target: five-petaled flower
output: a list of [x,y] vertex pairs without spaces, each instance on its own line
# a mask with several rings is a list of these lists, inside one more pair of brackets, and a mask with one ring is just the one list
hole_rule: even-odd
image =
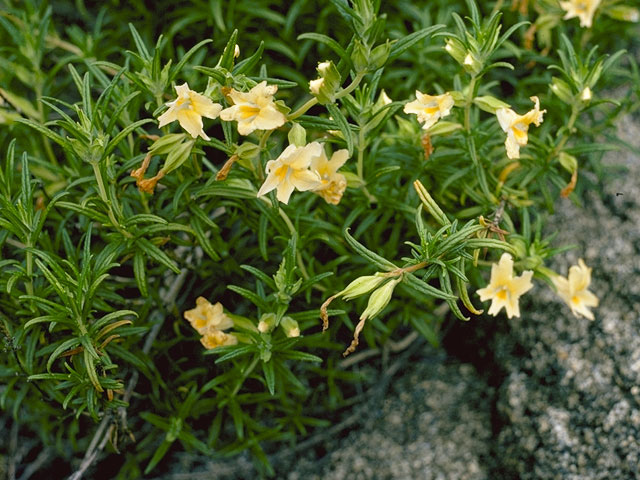
[[558,294],[567,304],[575,316],[581,315],[593,321],[595,317],[588,307],[597,307],[599,302],[597,297],[593,293],[588,290],[591,280],[591,268],[587,267],[583,260],[579,258],[578,265],[570,266],[568,278],[558,275],[552,278]]
[[543,115],[547,110],[540,110],[540,103],[538,97],[534,96],[529,98],[535,103],[535,107],[524,115],[520,115],[508,108],[501,108],[496,111],[497,118],[501,127],[507,134],[507,138],[505,144],[508,158],[513,159],[520,158],[519,147],[526,145],[528,141],[528,129],[531,122],[538,127],[543,120]]
[[563,19],[570,19],[578,16],[580,20],[580,26],[583,27],[590,28],[592,25],[593,18],[595,11],[601,2],[601,0],[570,0],[566,1],[560,1],[560,7],[567,12]]
[[492,303],[488,311],[490,315],[496,316],[501,309],[505,307],[507,315],[510,318],[514,316],[519,317],[520,313],[518,300],[520,296],[525,293],[533,287],[531,280],[533,272],[529,270],[524,272],[518,277],[513,277],[513,260],[510,254],[503,253],[499,262],[492,264],[491,277],[489,285],[487,287],[477,290],[481,301],[485,301],[491,299]]
[[406,104],[404,108],[404,113],[416,114],[419,122],[424,123],[422,128],[427,129],[436,123],[439,119],[449,115],[454,104],[454,100],[451,94],[447,93],[433,96],[416,91],[416,100]]
[[184,318],[189,321],[192,327],[201,335],[201,342],[205,348],[210,349],[225,345],[233,345],[237,344],[237,338],[232,334],[225,333],[223,330],[233,327],[233,323],[232,319],[224,313],[222,305],[219,302],[213,305],[203,297],[196,298],[196,308],[184,312]]
[[181,126],[194,138],[199,136],[206,140],[211,140],[205,133],[203,127],[202,117],[213,119],[217,118],[222,109],[221,105],[213,102],[209,98],[190,89],[187,83],[174,87],[178,95],[177,99],[166,104],[170,108],[158,118],[160,128],[161,128],[177,119]]
[[287,204],[294,189],[301,191],[314,190],[322,185],[320,175],[308,169],[314,160],[325,154],[322,145],[317,142],[312,142],[302,147],[289,145],[277,159],[268,161],[266,167],[267,176],[257,195],[259,197],[277,188],[277,200]]
[[317,173],[320,178],[320,185],[313,189],[313,192],[319,195],[328,203],[336,205],[340,202],[342,196],[347,186],[347,182],[345,176],[336,171],[343,166],[349,157],[348,150],[344,149],[334,152],[330,160],[327,157],[323,149],[320,156],[314,158],[310,165],[310,170]]
[[286,116],[278,110],[274,102],[273,97],[277,90],[277,85],[267,85],[266,80],[254,86],[249,92],[240,92],[233,89],[228,93],[228,97],[232,100],[233,105],[223,110],[220,114],[220,118],[225,121],[232,121],[234,120],[238,122],[238,132],[242,135],[248,135],[257,130],[272,130],[281,126],[286,122]]

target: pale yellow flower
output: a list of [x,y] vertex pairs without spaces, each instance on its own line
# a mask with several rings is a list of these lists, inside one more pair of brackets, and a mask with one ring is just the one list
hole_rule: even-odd
[[504,307],[509,318],[514,316],[519,317],[520,313],[518,300],[520,296],[525,293],[533,287],[531,280],[533,273],[532,271],[525,271],[518,277],[513,277],[513,260],[510,254],[503,253],[499,262],[492,264],[491,277],[489,285],[487,287],[477,290],[481,301],[492,300],[492,303],[488,313],[494,316]]
[[221,346],[236,345],[238,341],[237,337],[232,334],[229,334],[217,329],[212,329],[209,331],[204,333],[204,334],[200,340],[203,346],[207,349],[212,349]]
[[529,98],[535,103],[534,109],[523,115],[519,115],[509,108],[501,108],[495,111],[501,128],[508,134],[505,143],[508,158],[512,159],[516,159],[520,157],[519,151],[520,147],[526,145],[528,141],[528,129],[531,122],[538,127],[543,120],[543,115],[547,110],[540,110],[540,103],[538,97],[534,96]]
[[205,348],[210,349],[225,345],[234,345],[238,342],[237,337],[232,334],[223,332],[223,330],[230,328],[234,325],[232,319],[224,313],[222,305],[218,302],[213,306],[209,301],[202,297],[196,298],[196,308],[184,312],[184,318],[188,320],[196,331],[202,336],[200,340],[202,344]]
[[324,78],[319,78],[315,80],[311,80],[309,83],[309,88],[310,92],[314,95],[318,95],[320,91],[320,88],[323,86],[324,82]]
[[412,102],[407,103],[404,108],[404,113],[416,114],[419,122],[423,124],[423,129],[427,129],[436,123],[439,119],[449,115],[454,103],[454,99],[448,92],[440,95],[433,96],[416,91],[416,100]]
[[580,20],[580,26],[582,27],[591,28],[594,14],[601,1],[602,0],[569,0],[567,1],[560,1],[560,7],[567,12],[563,19],[570,19],[578,16]]
[[348,150],[344,149],[334,152],[330,160],[327,157],[323,149],[321,155],[313,159],[310,165],[310,170],[319,174],[321,184],[317,187],[313,189],[313,192],[319,195],[328,203],[336,205],[340,202],[342,196],[347,186],[347,182],[345,176],[336,171],[343,166],[349,157]]
[[552,278],[558,294],[567,304],[575,316],[582,315],[590,320],[594,320],[594,316],[588,307],[597,307],[599,302],[598,298],[594,294],[588,290],[591,280],[591,268],[587,267],[583,260],[579,258],[578,265],[570,266],[568,279],[559,275]]
[[180,123],[181,127],[187,131],[194,138],[199,136],[206,140],[210,140],[203,130],[203,126],[202,117],[213,119],[217,118],[222,109],[221,105],[213,102],[207,97],[189,89],[188,83],[174,87],[179,97],[177,99],[166,104],[170,108],[158,118],[160,128],[176,120]]
[[274,102],[273,97],[277,90],[277,85],[267,85],[266,80],[254,86],[249,92],[240,92],[232,89],[228,95],[234,103],[231,107],[224,109],[220,114],[220,118],[225,121],[232,121],[234,120],[238,122],[238,132],[242,135],[248,135],[257,130],[272,130],[281,126],[286,122],[286,116],[278,110]]
[[313,190],[321,185],[321,179],[318,173],[309,170],[312,161],[324,154],[323,146],[317,142],[312,142],[303,147],[298,147],[290,144],[277,159],[268,161],[266,167],[267,176],[257,195],[259,197],[277,188],[277,197],[279,201],[287,204],[292,193],[295,189],[301,191]]

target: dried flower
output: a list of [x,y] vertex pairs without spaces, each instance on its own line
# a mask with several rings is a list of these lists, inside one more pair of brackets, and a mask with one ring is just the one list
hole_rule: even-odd
[[203,127],[202,117],[213,119],[217,118],[222,109],[221,105],[213,102],[207,97],[189,89],[188,83],[183,83],[185,84],[174,87],[178,95],[177,99],[166,104],[170,108],[158,118],[160,128],[176,120],[180,123],[181,127],[189,133],[194,138],[199,136],[206,140],[211,140],[204,132]]
[[303,147],[289,145],[277,159],[268,161],[266,167],[267,176],[257,195],[259,197],[277,188],[277,199],[287,205],[294,188],[300,191],[312,190],[321,186],[321,179],[319,174],[308,169],[313,160],[325,154],[322,145],[317,142],[312,142]]
[[433,96],[416,91],[416,100],[412,102],[407,103],[404,108],[404,113],[416,114],[419,122],[423,124],[423,129],[427,129],[436,123],[440,119],[450,114],[450,111],[454,104],[454,100],[450,93]]
[[578,265],[570,266],[568,279],[559,275],[552,278],[558,294],[567,304],[575,316],[581,315],[593,321],[595,317],[588,307],[597,307],[599,302],[598,298],[594,294],[588,290],[591,280],[591,268],[587,267],[583,260],[579,258]]
[[602,0],[569,0],[567,1],[560,1],[560,7],[567,12],[563,19],[570,19],[576,17],[580,18],[580,27],[591,28],[594,14],[601,1]]
[[514,316],[519,317],[520,313],[518,300],[520,296],[525,293],[533,287],[531,280],[533,272],[529,270],[523,272],[519,277],[513,277],[513,260],[510,254],[503,253],[499,262],[492,264],[491,277],[489,285],[487,287],[477,290],[481,301],[493,300],[488,313],[494,316],[504,307],[509,318]]
[[234,105],[221,111],[220,118],[225,121],[232,121],[234,120],[238,122],[238,132],[242,135],[248,135],[257,130],[272,130],[281,126],[286,122],[286,116],[278,110],[274,102],[273,97],[277,91],[277,85],[267,85],[266,80],[254,86],[249,92],[241,92],[231,89],[228,94]]
[[519,115],[509,108],[501,108],[496,111],[496,114],[501,127],[507,134],[507,138],[505,144],[508,158],[513,159],[520,158],[519,150],[521,146],[527,145],[528,139],[528,129],[531,122],[538,127],[543,120],[543,115],[547,110],[540,110],[540,103],[538,97],[533,96],[529,98],[535,103],[535,107],[524,115]]
[[342,196],[347,186],[347,182],[345,176],[336,171],[343,166],[349,157],[348,150],[344,149],[334,152],[329,161],[323,148],[321,154],[313,159],[310,165],[310,170],[319,175],[321,184],[313,189],[314,193],[318,194],[328,203],[336,205],[340,202]]

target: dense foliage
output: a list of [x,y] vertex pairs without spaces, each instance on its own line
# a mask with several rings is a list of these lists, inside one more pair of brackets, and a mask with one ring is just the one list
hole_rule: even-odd
[[265,475],[272,471],[266,455],[330,424],[331,414],[351,403],[362,377],[341,356],[398,341],[415,331],[437,346],[446,321],[482,322],[482,300],[492,299],[489,313],[519,314],[518,300],[534,279],[556,290],[574,314],[589,315],[597,299],[587,290],[590,271],[583,263],[565,278],[545,267],[545,260],[567,248],[541,236],[544,219],[561,195],[577,202],[593,175],[607,175],[598,161],[604,151],[625,146],[613,135],[616,118],[637,109],[640,79],[635,61],[624,52],[638,42],[638,9],[619,1],[586,2],[594,11],[571,14],[574,3],[552,0],[474,1],[277,0],[105,1],[98,10],[81,1],[3,1],[0,18],[0,323],[3,333],[0,404],[19,426],[82,473],[101,455],[114,455],[118,478],[138,478],[171,462],[171,453],[183,448],[214,456],[250,450]]

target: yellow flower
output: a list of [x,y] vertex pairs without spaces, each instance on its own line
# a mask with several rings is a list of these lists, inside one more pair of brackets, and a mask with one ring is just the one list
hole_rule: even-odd
[[317,173],[322,184],[313,189],[313,192],[318,194],[328,203],[336,205],[340,202],[342,196],[347,186],[347,182],[345,176],[336,171],[346,162],[349,157],[348,150],[344,149],[334,152],[330,160],[327,157],[323,148],[321,154],[313,159],[310,165],[310,170]]
[[248,92],[240,92],[232,89],[228,95],[235,105],[223,110],[220,114],[220,118],[225,121],[230,121],[234,120],[238,122],[238,132],[242,135],[248,135],[257,130],[272,130],[281,126],[286,122],[286,116],[278,110],[274,102],[273,97],[277,90],[277,86],[273,85],[268,86],[265,80],[255,86]]
[[207,97],[189,89],[188,83],[183,83],[185,84],[174,87],[178,95],[177,99],[166,104],[170,108],[158,118],[160,128],[176,120],[180,123],[181,127],[185,129],[194,139],[199,136],[206,140],[210,140],[203,130],[203,126],[202,117],[213,119],[217,118],[222,109],[221,105],[213,102]]
[[591,280],[591,273],[592,269],[587,267],[583,260],[579,258],[578,265],[570,266],[568,279],[559,275],[551,278],[557,290],[558,295],[566,302],[575,316],[582,315],[590,320],[594,320],[594,316],[588,307],[597,307],[599,302],[598,298],[594,294],[588,290]]
[[319,174],[308,169],[313,160],[325,154],[322,145],[317,142],[312,142],[303,147],[298,147],[290,144],[277,159],[268,161],[266,167],[267,176],[257,195],[259,197],[277,188],[277,199],[286,204],[295,188],[300,191],[312,190],[321,186],[321,179]]
[[203,297],[196,298],[196,308],[184,312],[184,318],[190,322],[192,327],[202,336],[201,343],[208,349],[223,345],[235,345],[238,339],[232,334],[228,334],[222,331],[233,326],[233,320],[225,314],[222,306],[219,302],[213,305]]
[[588,28],[592,27],[592,22],[595,11],[599,5],[601,0],[571,0],[567,1],[560,1],[560,7],[567,12],[563,19],[570,19],[578,16],[580,20],[580,26]]
[[532,271],[524,271],[519,277],[513,277],[513,260],[510,254],[504,252],[498,264],[492,264],[491,277],[489,285],[487,287],[477,290],[481,301],[485,301],[491,299],[492,303],[488,313],[494,316],[504,307],[509,318],[513,316],[519,317],[520,313],[518,301],[520,296],[525,293],[533,287],[531,280],[533,273]]
[[407,103],[404,108],[404,113],[416,114],[419,122],[424,124],[422,128],[427,129],[436,123],[439,119],[449,115],[450,111],[454,104],[454,99],[449,93],[433,96],[416,91],[416,100],[412,102]]
[[236,345],[238,341],[237,337],[232,334],[228,334],[220,330],[212,329],[205,333],[200,340],[203,346],[207,349],[211,349],[215,348],[219,346]]
[[520,158],[519,150],[521,146],[527,145],[528,137],[527,133],[529,126],[532,123],[538,127],[543,120],[543,115],[547,110],[540,110],[540,103],[538,97],[534,96],[529,98],[535,103],[535,107],[524,115],[519,115],[509,108],[501,108],[495,111],[501,128],[508,134],[505,143],[508,158],[513,159]]
[[309,83],[309,88],[310,92],[314,95],[318,95],[320,91],[320,88],[323,86],[324,82],[324,78],[317,78],[319,79],[311,80]]

